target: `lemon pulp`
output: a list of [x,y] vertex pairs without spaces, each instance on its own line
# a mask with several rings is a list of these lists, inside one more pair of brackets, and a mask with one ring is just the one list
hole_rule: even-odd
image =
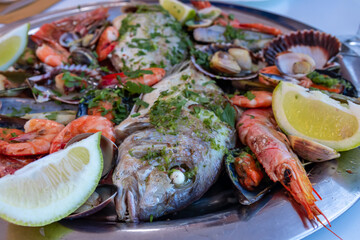
[[18,52],[21,44],[21,38],[18,36],[13,36],[0,43],[0,66],[3,65],[12,59],[14,55]]
[[309,137],[324,140],[336,141],[348,138],[354,135],[357,131],[359,127],[357,118],[353,115],[345,112],[321,101],[303,97],[302,95],[294,91],[290,91],[285,94],[283,104],[284,112],[289,123],[298,131]]

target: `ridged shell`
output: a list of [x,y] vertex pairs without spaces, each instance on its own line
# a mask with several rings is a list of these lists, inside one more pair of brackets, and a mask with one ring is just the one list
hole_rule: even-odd
[[329,34],[318,31],[310,30],[303,30],[301,31],[293,32],[289,34],[280,36],[273,40],[268,46],[264,48],[264,57],[266,61],[269,65],[275,65],[275,61],[276,55],[282,52],[287,51],[306,54],[312,57],[315,61],[316,65],[316,69],[321,69],[325,67],[328,61],[339,53],[341,48],[341,44],[339,40],[335,37]]

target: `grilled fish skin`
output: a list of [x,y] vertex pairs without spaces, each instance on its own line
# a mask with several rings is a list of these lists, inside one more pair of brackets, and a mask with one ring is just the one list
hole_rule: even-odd
[[[143,100],[147,100],[151,107],[139,110],[140,116],[136,118],[129,118],[116,127],[118,136],[125,138],[119,148],[119,162],[113,174],[113,183],[118,186],[118,194],[115,200],[117,213],[119,220],[132,222],[147,221],[152,217],[156,218],[183,208],[200,198],[216,180],[220,172],[224,155],[228,148],[233,147],[235,134],[234,128],[221,120],[212,110],[213,105],[224,107],[227,103],[220,89],[213,84],[203,84],[211,80],[189,66],[188,68],[163,80],[156,86],[156,90],[144,96]],[[186,179],[183,184],[177,185],[172,182],[169,176],[173,169],[183,169]],[[131,131],[125,130],[132,126]],[[164,109],[170,110],[162,113]],[[140,126],[137,130],[135,126]]]
[[183,61],[187,55],[187,47],[183,39],[187,37],[181,28],[181,25],[173,17],[166,13],[162,12],[153,12],[134,13],[120,16],[113,21],[114,26],[120,29],[120,39],[118,44],[115,48],[111,60],[113,64],[119,71],[121,70],[134,69],[154,67],[154,66],[163,68],[167,71],[171,70],[173,66]]

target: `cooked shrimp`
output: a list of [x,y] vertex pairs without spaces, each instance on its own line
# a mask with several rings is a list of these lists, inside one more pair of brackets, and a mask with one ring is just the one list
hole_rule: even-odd
[[[105,101],[105,100],[103,101],[99,101],[98,105],[90,108],[88,108],[87,114],[89,115],[98,116],[102,116],[106,118],[111,121],[112,120],[114,119],[113,112],[112,113],[113,107],[113,103],[109,101]],[[114,102],[116,100],[115,98]]]
[[58,151],[64,148],[67,142],[77,135],[83,133],[95,133],[101,131],[102,135],[106,137],[112,141],[115,141],[115,134],[113,126],[113,123],[104,117],[100,116],[84,116],[70,122],[54,139],[51,144],[50,153]]
[[270,178],[274,182],[279,181],[287,189],[297,202],[301,204],[305,209],[310,220],[315,218],[318,219],[317,215],[321,214],[326,218],[320,210],[315,204],[316,199],[312,193],[313,189],[304,169],[301,164],[298,158],[293,152],[290,147],[286,136],[277,130],[277,126],[271,108],[266,109],[253,109],[245,111],[237,124],[237,128],[240,139],[242,143],[247,145],[252,150]]
[[256,162],[252,155],[244,151],[242,152],[241,152],[239,156],[235,158],[234,164],[236,172],[238,175],[238,179],[241,185],[245,188],[250,191],[252,191],[259,185],[262,180],[264,176],[262,171],[256,164]]
[[142,76],[134,78],[130,78],[123,73],[124,72],[120,73],[110,74],[102,77],[100,84],[101,87],[107,87],[120,86],[128,81],[139,83],[146,85],[151,86],[157,83],[165,76],[166,72],[163,68],[148,68],[144,69],[141,70],[143,70],[152,72],[152,74],[143,74]]
[[267,107],[271,106],[272,102],[272,93],[265,91],[248,91],[247,94],[251,96],[240,95],[236,95],[230,99],[233,104],[244,108],[256,108]]
[[117,43],[116,40],[117,40],[119,36],[119,32],[118,31],[115,27],[111,26],[109,26],[104,30],[99,39],[99,41],[96,48],[96,52],[98,56],[98,60],[101,61],[105,60],[108,55],[113,51]]
[[10,139],[18,136],[24,134],[24,132],[20,130],[16,129],[10,129],[4,128],[0,128],[0,140],[10,141]]
[[52,141],[57,135],[65,126],[54,121],[42,119],[31,119],[24,124],[25,133],[15,137],[8,139],[12,142],[1,141],[0,146],[0,154],[11,156],[25,156],[32,155],[45,154],[49,153],[50,145]]
[[41,61],[50,66],[55,67],[60,65],[63,63],[68,63],[68,59],[70,55],[68,51],[59,45],[59,44],[55,43],[47,44],[45,43],[36,49],[36,55]]

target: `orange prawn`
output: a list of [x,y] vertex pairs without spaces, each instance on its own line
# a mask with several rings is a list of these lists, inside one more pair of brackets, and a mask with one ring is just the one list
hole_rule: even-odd
[[111,26],[109,26],[104,30],[99,39],[99,41],[96,48],[96,52],[98,56],[98,60],[101,61],[105,60],[108,55],[112,52],[115,47],[117,43],[116,39],[117,40],[119,36],[119,32],[118,31],[115,27]]
[[23,156],[45,154],[49,153],[51,142],[64,127],[65,126],[54,121],[43,119],[32,119],[28,121],[24,124],[25,134],[20,134],[19,136],[7,139],[10,141],[0,141],[0,154],[11,156]]
[[236,95],[230,99],[233,104],[244,108],[256,108],[267,107],[271,106],[272,102],[272,93],[265,91],[249,91],[246,93],[251,94],[251,97],[243,95]]
[[237,124],[238,135],[242,143],[248,146],[253,152],[264,168],[271,180],[275,182],[279,181],[298,203],[304,207],[310,220],[315,218],[322,224],[317,215],[322,215],[331,226],[327,218],[315,204],[316,199],[312,193],[314,191],[321,201],[320,197],[313,188],[309,179],[297,156],[291,149],[286,136],[277,130],[277,125],[271,108],[266,109],[251,109],[244,112]]
[[60,45],[55,42],[49,42],[48,44],[44,43],[39,47],[36,50],[36,55],[41,61],[50,66],[55,67],[60,65],[63,63],[68,63],[68,59],[70,55],[70,53]]
[[147,73],[135,78],[129,78],[124,72],[120,73],[110,74],[102,77],[102,78],[99,85],[104,88],[109,87],[120,86],[128,81],[131,81],[136,83],[140,83],[146,85],[151,86],[159,82],[165,76],[166,72],[163,68],[147,68],[141,70],[150,71],[153,73]]
[[115,134],[112,122],[104,117],[100,116],[83,116],[77,119],[76,119],[71,122],[56,136],[52,142],[50,149],[50,153],[56,152],[64,148],[67,142],[77,135],[83,133],[95,133],[101,131],[103,136],[107,137],[109,139],[114,142],[115,140]]

